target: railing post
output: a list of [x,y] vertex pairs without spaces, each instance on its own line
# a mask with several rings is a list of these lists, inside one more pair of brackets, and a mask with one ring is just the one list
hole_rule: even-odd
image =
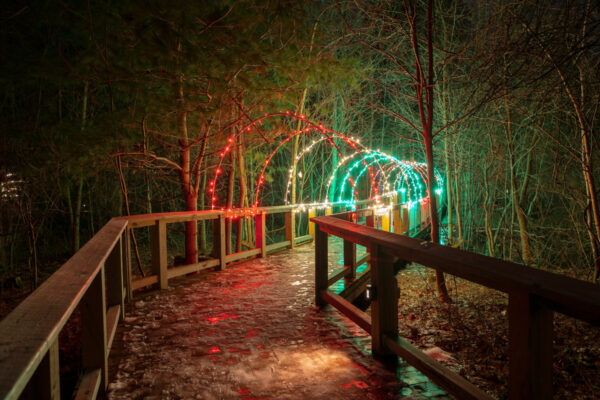
[[396,340],[398,333],[398,293],[399,291],[397,281],[393,271],[393,257],[385,252],[384,248],[378,245],[371,245],[371,278],[373,291],[371,303],[372,325],[371,333],[372,339],[372,352],[375,357],[382,359],[389,359],[393,354],[384,344],[384,335]]
[[309,220],[312,220],[310,219],[316,216],[316,209],[309,209],[308,214],[308,231],[311,236],[313,241],[315,237],[315,224]]
[[158,275],[159,279],[159,285],[160,289],[168,289],[167,262],[167,252],[166,229],[166,222],[159,220],[157,220],[155,225],[151,226],[151,243],[152,265],[152,269],[153,273]]
[[219,259],[220,263],[217,270],[224,270],[226,267],[226,237],[225,218],[225,214],[220,214],[217,218],[213,220],[213,247],[212,256]]
[[322,298],[321,293],[322,290],[327,290],[328,284],[328,234],[320,229],[319,225],[315,224],[315,304],[320,307],[326,305],[326,301]]
[[382,215],[381,216],[381,229],[384,231],[390,232],[390,217],[391,211],[389,211]]
[[402,227],[402,222],[401,213],[402,207],[398,205],[394,205],[393,209],[392,210],[392,218],[393,232],[399,234],[403,234]]
[[57,338],[49,347],[48,351],[43,358],[29,382],[21,398],[25,399],[42,400],[60,400],[60,379],[59,348]]
[[120,306],[120,316],[119,320],[122,321],[124,317],[123,275],[123,268],[122,263],[123,259],[122,255],[121,238],[116,244],[108,256],[105,262],[105,269],[107,285],[106,296],[107,294],[107,307],[118,305]]
[[370,227],[374,227],[375,225],[375,214],[374,209],[372,209],[370,215],[366,215],[366,226]]
[[122,253],[123,259],[123,264],[124,274],[126,286],[126,300],[129,304],[133,300],[132,279],[132,273],[131,250],[131,242],[130,238],[132,233],[132,228],[128,227],[124,230],[122,239],[123,249]]
[[82,366],[85,371],[92,371],[100,368],[100,374],[101,380],[100,391],[104,392],[108,385],[107,341],[107,336],[105,282],[104,268],[103,265],[101,269],[93,280],[85,294],[79,306],[81,317],[82,355]]
[[408,208],[404,207],[402,207],[402,211],[401,230],[402,234],[408,235],[410,230],[410,213]]
[[509,399],[513,400],[530,399],[548,399],[552,397],[552,360],[553,312],[544,306],[539,299],[526,291],[509,293],[508,317],[509,323]]
[[[356,243],[344,239],[343,243],[343,247],[344,267],[349,269],[352,271],[344,277],[344,281],[346,284],[352,281],[356,278]],[[348,214],[348,219],[350,222],[354,222],[353,213]]]
[[347,274],[344,278],[345,283],[348,283],[352,281],[356,278],[356,244],[345,239],[344,238],[343,245],[344,268],[352,270],[348,275]]
[[260,248],[261,250],[260,256],[264,258],[266,255],[266,215],[264,211],[262,211],[254,216],[255,226],[255,248]]
[[285,212],[285,240],[290,241],[290,245],[288,245],[288,248],[295,248],[295,215],[292,210]]

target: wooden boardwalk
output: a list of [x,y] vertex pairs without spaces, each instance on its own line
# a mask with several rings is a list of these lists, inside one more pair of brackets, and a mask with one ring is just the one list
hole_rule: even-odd
[[[187,398],[208,399],[420,399],[430,398],[443,399],[450,398],[411,366],[400,363],[396,371],[386,368],[371,357],[371,340],[368,334],[330,306],[320,310],[314,306],[314,246],[307,245],[229,267],[226,271],[202,273],[195,276],[171,280],[169,289],[138,295],[117,332],[111,357],[108,399],[140,398],[173,399]],[[339,264],[340,251],[333,245],[330,260]]]

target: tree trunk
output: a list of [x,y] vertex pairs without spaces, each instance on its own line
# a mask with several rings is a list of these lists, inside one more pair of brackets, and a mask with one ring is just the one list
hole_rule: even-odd
[[484,175],[485,197],[483,205],[485,216],[485,232],[487,240],[488,254],[491,257],[495,257],[494,250],[494,238],[492,233],[491,220],[490,199],[491,199],[489,179],[488,178],[488,172],[491,167],[491,164],[484,169]]
[[[178,106],[177,123],[180,136],[179,147],[180,145],[180,182],[185,199],[186,205],[186,211],[197,211],[197,192],[192,181],[191,158],[191,150],[188,139],[187,122],[187,111],[185,110],[183,86],[183,76],[179,75],[177,85],[177,100]],[[197,221],[189,221],[185,223],[185,254],[186,264],[196,264],[198,260],[197,230]]]
[[[235,180],[236,160],[236,150],[235,143],[231,143],[231,149],[230,153],[231,165],[230,171],[228,179],[227,194],[226,209],[231,210],[233,206],[233,200]],[[231,254],[232,240],[232,221],[229,217],[226,221],[226,254]]]
[[[238,164],[240,193],[239,197],[239,201],[238,205],[240,209],[248,206],[247,192],[246,173],[244,154],[245,148],[244,143],[243,132],[239,138],[239,148],[237,152],[237,160]],[[242,251],[244,224],[245,218],[239,218],[237,222],[237,229],[236,252]],[[251,239],[247,234],[247,240]]]
[[[419,106],[423,131],[423,137],[425,148],[427,168],[427,190],[429,197],[429,203],[431,219],[431,241],[435,243],[440,243],[439,228],[439,217],[437,205],[437,201],[433,187],[435,178],[434,169],[433,146],[433,138],[432,131],[434,116],[434,95],[433,90],[434,86],[433,49],[433,0],[428,0],[427,5],[427,78],[425,78],[419,58],[418,43],[416,35],[415,27],[413,27],[413,48],[416,55],[416,69],[418,78],[417,91],[417,97],[419,101]],[[438,294],[441,301],[445,303],[450,303],[451,301],[445,282],[444,274],[440,271],[436,271],[436,282]],[[426,118],[423,111],[423,101],[425,100]],[[425,99],[423,99],[423,94],[425,94]]]

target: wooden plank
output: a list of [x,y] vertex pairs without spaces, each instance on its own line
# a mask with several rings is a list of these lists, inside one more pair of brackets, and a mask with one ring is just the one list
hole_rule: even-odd
[[350,268],[345,267],[333,272],[335,273],[333,273],[328,279],[328,287],[330,286],[339,280],[347,276],[348,275],[352,272]]
[[159,277],[158,283],[160,289],[168,289],[167,260],[167,249],[166,226],[165,220],[157,220],[157,224],[150,228],[151,234],[151,244],[152,266],[152,272]]
[[81,316],[82,359],[82,366],[84,370],[88,370],[101,369],[101,391],[104,391],[108,385],[107,334],[107,323],[105,309],[106,305],[105,290],[105,284],[104,269],[96,276],[82,300],[79,307]]
[[226,262],[232,262],[252,257],[261,253],[261,249],[255,249],[257,248],[253,249],[247,250],[232,254],[226,256]]
[[220,260],[215,259],[208,260],[193,264],[182,266],[173,267],[167,270],[167,274],[169,279],[188,274],[215,267],[220,265]]
[[307,243],[311,241],[312,241],[313,237],[311,234],[307,234],[307,235],[300,236],[295,238],[295,245],[299,245]]
[[127,225],[127,221],[113,220],[109,222],[71,258],[0,322],[0,394],[0,398],[15,399],[21,394],[27,383],[53,343],[58,337],[59,333],[98,273],[109,252],[116,243]]
[[172,223],[205,220],[216,219],[220,215],[225,213],[222,211],[207,210],[203,211],[193,211],[171,212],[146,214],[118,217],[115,219],[129,222],[129,226],[134,228],[150,226],[156,225],[157,221],[162,221],[166,223]]
[[290,248],[294,248],[295,246],[295,242],[294,238],[295,234],[295,214],[291,211],[289,211],[285,213],[285,240],[290,242],[290,243],[288,247]]
[[[122,263],[123,259],[121,245],[121,241],[120,239],[109,255],[105,263],[106,288],[107,304],[109,306],[119,305],[121,314],[124,312],[123,281],[123,267]],[[121,315],[121,321],[124,315]]]
[[384,338],[384,343],[387,348],[426,375],[434,382],[457,398],[463,400],[492,400],[493,398],[466,380],[461,376],[451,371],[435,360],[428,356],[401,337],[393,338],[386,335]]
[[132,290],[134,291],[139,289],[142,288],[154,285],[154,284],[158,283],[159,279],[158,280],[158,275],[151,275],[143,278],[141,278],[132,282]]
[[297,208],[297,206],[291,205],[283,205],[279,206],[276,206],[260,207],[259,210],[268,214],[274,214],[287,212]]
[[260,249],[260,255],[262,258],[266,257],[267,252],[266,245],[266,220],[265,222],[266,215],[264,211],[259,214],[255,215],[254,219],[255,223],[255,248]]
[[270,245],[265,246],[265,249],[267,253],[269,253],[280,249],[285,248],[289,246],[290,242],[286,240],[278,243],[274,243]]
[[339,311],[367,332],[371,334],[371,329],[372,325],[370,316],[339,295],[326,291],[322,291],[321,295],[325,301],[333,306]]
[[360,259],[356,262],[356,265],[357,267],[361,265],[366,262],[369,262],[371,257],[370,254],[366,254]]
[[60,378],[59,349],[58,340],[55,340],[42,360],[22,395],[20,399],[43,400],[60,400]]
[[358,278],[351,282],[346,285],[343,291],[338,294],[348,301],[352,302],[362,294],[366,289],[367,284],[371,281],[371,270],[369,269],[362,273]]
[[553,330],[553,313],[539,299],[524,292],[509,293],[508,319],[509,323],[509,399],[513,400],[522,399],[547,399],[552,398],[552,352]]
[[100,385],[101,381],[101,373],[100,369],[96,369],[84,375],[81,379],[79,386],[75,395],[74,400],[83,400],[96,399]]
[[106,356],[108,357],[117,328],[119,323],[121,310],[120,309],[120,305],[116,305],[109,307],[106,314],[107,334],[106,332],[107,340],[107,352]]
[[323,216],[313,218],[323,231],[368,247],[374,244],[383,245],[389,253],[409,262],[416,262],[494,289],[506,292],[527,291],[539,297],[553,310],[585,321],[597,326],[600,325],[600,288],[590,283],[494,258],[424,241],[406,236],[390,233],[329,217]]
[[398,329],[398,297],[399,291],[393,268],[393,257],[385,251],[385,247],[378,245],[374,245],[371,249],[371,278],[374,295],[371,301],[371,306],[372,326],[371,330],[372,342],[372,351],[374,356],[385,358],[391,354],[390,350],[383,344],[383,335],[393,338],[397,337]]
[[326,290],[328,285],[328,237],[327,233],[323,232],[317,224],[315,227],[315,302],[317,306],[323,306],[327,303],[322,296],[322,292]]

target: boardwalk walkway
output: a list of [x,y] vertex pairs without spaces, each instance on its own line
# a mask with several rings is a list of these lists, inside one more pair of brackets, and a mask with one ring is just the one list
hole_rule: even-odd
[[[171,281],[169,290],[138,295],[117,333],[111,359],[111,375],[108,399],[329,399],[449,399],[446,395],[412,367],[401,363],[395,372],[386,369],[370,356],[370,336],[329,306],[319,311],[314,305],[314,249],[310,244],[230,267],[226,271],[204,273]],[[329,260],[339,259],[337,251]]]

